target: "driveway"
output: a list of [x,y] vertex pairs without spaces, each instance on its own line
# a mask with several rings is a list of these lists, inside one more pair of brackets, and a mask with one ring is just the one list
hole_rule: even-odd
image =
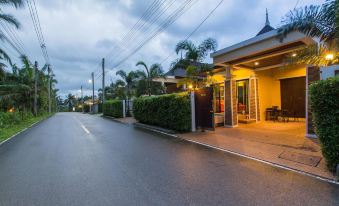
[[74,113],[60,113],[22,133],[0,147],[0,206],[14,205],[18,206],[41,205],[46,206],[63,205],[67,206],[104,205],[323,205],[339,205],[339,186],[285,170],[269,166],[261,163],[218,151],[177,139],[165,137],[139,130],[133,127],[96,116]]

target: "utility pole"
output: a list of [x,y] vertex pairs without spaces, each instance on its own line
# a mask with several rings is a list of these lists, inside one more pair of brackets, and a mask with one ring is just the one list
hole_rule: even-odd
[[103,58],[102,61],[102,103],[106,102],[105,101],[105,58]]
[[37,99],[38,93],[37,95],[38,87],[37,89],[38,85],[38,63],[39,62],[35,61],[34,68],[34,80],[35,78],[34,82],[35,80],[34,87],[34,114],[36,117],[38,112],[37,103]]
[[81,84],[81,102],[82,112],[84,112],[84,107],[83,94],[83,88]]
[[93,71],[91,75],[92,77],[92,113],[94,113],[94,73]]
[[48,99],[49,109],[49,113],[51,113],[51,73],[50,75],[51,71],[49,63],[48,66]]

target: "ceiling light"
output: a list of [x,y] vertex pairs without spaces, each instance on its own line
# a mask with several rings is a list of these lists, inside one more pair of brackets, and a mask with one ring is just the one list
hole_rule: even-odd
[[292,57],[296,57],[297,55],[298,54],[294,53],[293,52]]
[[325,57],[326,60],[330,60],[329,61],[334,59],[334,55],[330,53],[331,54],[327,54]]
[[259,62],[255,62],[254,65],[257,66],[259,65]]

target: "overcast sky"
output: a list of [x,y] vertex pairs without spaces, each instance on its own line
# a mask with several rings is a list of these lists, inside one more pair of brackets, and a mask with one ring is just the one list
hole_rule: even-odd
[[[80,85],[84,86],[85,94],[90,94],[90,85],[88,81],[92,71],[99,75],[101,58],[107,57],[107,70],[111,70],[106,75],[106,83],[108,84],[116,79],[115,73],[119,68],[128,71],[137,69],[134,64],[139,60],[143,60],[148,64],[163,62],[170,54],[171,56],[163,64],[163,69],[167,71],[171,62],[177,57],[174,51],[175,45],[178,41],[185,39],[221,0],[195,0],[185,13],[164,31],[152,40],[117,68],[113,69],[118,62],[149,36],[150,32],[157,28],[173,11],[181,5],[184,0],[166,0],[160,11],[166,11],[155,21],[146,21],[144,28],[148,29],[126,39],[124,38],[143,14],[147,10],[154,0],[36,0],[41,25],[53,69],[59,82],[57,86],[60,90],[59,95],[63,97],[68,93],[79,94]],[[221,5],[194,35],[190,39],[197,44],[209,37],[215,38],[218,43],[218,50],[255,36],[264,25],[265,21],[265,9],[268,8],[271,25],[277,28],[281,23],[282,17],[297,5],[298,7],[313,4],[320,4],[325,1],[318,0],[225,0]],[[31,60],[38,60],[40,65],[44,63],[27,7],[17,10],[6,8],[4,10],[14,15],[22,24],[19,36],[23,43],[26,51]],[[11,58],[18,62],[14,51],[10,51]],[[100,77],[96,81],[96,91],[100,86]],[[211,62],[211,58],[206,58],[206,62]]]

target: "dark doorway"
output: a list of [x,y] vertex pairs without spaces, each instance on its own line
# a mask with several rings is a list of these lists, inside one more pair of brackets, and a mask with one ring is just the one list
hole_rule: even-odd
[[305,116],[306,84],[306,78],[304,77],[299,77],[295,78],[291,78],[285,79],[280,80],[281,96],[281,107],[283,110],[287,110],[289,116],[304,118]]
[[237,109],[238,113],[243,114],[243,115],[248,114],[249,110],[249,100],[248,96],[249,86],[249,80],[240,80],[236,82],[237,90],[236,89],[237,95],[237,103],[238,101]]
[[212,86],[207,88],[202,88],[198,90],[196,90],[195,95],[195,100],[196,120],[196,124],[197,128],[207,129],[212,130],[214,130],[214,122],[213,101],[213,90]]

